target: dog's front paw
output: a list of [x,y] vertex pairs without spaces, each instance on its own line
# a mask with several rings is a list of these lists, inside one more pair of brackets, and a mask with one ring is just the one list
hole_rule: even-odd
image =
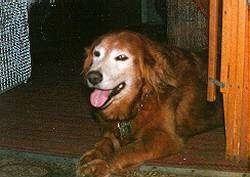
[[80,166],[78,164],[76,171],[76,173],[77,177],[109,177],[110,175],[110,168],[107,162],[103,160],[99,159],[96,159],[92,161],[87,163]]
[[87,163],[93,160],[98,159],[103,159],[103,157],[101,153],[101,152],[98,151],[94,149],[92,150],[90,150],[88,151],[83,154],[78,162],[77,166],[82,166]]

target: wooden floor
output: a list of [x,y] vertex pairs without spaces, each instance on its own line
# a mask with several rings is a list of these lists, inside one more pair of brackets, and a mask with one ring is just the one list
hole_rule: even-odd
[[[93,144],[99,136],[99,131],[94,122],[90,117],[88,111],[88,106],[86,96],[86,90],[84,90],[82,79],[80,75],[81,69],[81,57],[83,54],[83,50],[76,55],[74,48],[77,48],[73,44],[67,43],[60,45],[47,45],[40,49],[33,51],[32,56],[33,66],[32,77],[27,84],[23,84],[18,87],[0,95],[0,146],[13,148],[40,152],[70,154],[78,154]],[[65,52],[65,48],[68,48],[67,52]]]
[[[83,55],[83,47],[70,42],[54,45],[47,45],[32,51],[33,70],[32,77],[27,84],[24,84],[1,95],[0,96],[0,147],[33,152],[79,156],[84,151],[92,146],[99,138],[101,133],[96,123],[91,117],[87,97],[88,93],[84,85],[80,75],[81,69],[81,58]],[[211,169],[249,172],[249,168],[245,165],[241,165],[224,160],[225,141],[223,127],[210,132],[199,135],[189,140],[187,145],[183,151],[177,155],[151,162],[149,164],[168,166],[206,168]]]
[[83,150],[86,150],[86,147],[95,142],[98,135],[98,130],[93,122],[89,117],[85,103],[82,99],[81,89],[76,81],[67,81],[47,84],[41,83],[29,83],[20,87],[10,91],[0,97],[0,132],[1,136],[0,143],[4,146],[18,148],[35,151],[58,153],[65,153],[76,154]]

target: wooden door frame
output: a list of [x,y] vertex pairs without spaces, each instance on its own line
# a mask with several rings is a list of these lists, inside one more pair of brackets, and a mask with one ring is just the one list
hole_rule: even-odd
[[[221,64],[220,83],[223,83],[224,87],[219,88],[223,96],[226,143],[226,156],[228,159],[232,159],[249,163],[250,153],[250,108],[249,77],[250,77],[249,73],[250,67],[249,60],[250,42],[249,38],[250,34],[249,29],[249,17],[247,0],[222,0],[222,32],[221,55]],[[216,78],[216,56],[218,49],[217,39],[218,31],[218,24],[215,17],[212,13],[216,10],[217,6],[219,0],[210,0],[209,47],[209,77]],[[208,82],[208,101],[214,101],[216,92],[214,83]],[[216,28],[217,31],[213,29],[210,28]]]

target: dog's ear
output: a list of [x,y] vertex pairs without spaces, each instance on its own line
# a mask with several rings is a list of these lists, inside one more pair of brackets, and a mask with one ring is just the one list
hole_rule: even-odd
[[82,74],[85,76],[89,69],[92,64],[92,52],[91,47],[87,47],[86,49],[85,47],[85,57],[83,67]]
[[159,91],[159,90],[167,85],[174,87],[177,87],[177,81],[175,75],[167,57],[164,54],[163,48],[158,44],[154,42],[149,39],[144,37],[143,40],[144,46],[144,50],[142,58],[141,66],[142,76],[143,74],[145,80],[154,90]]

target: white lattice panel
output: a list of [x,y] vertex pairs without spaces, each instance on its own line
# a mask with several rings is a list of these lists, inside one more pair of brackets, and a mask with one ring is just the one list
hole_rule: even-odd
[[28,16],[27,1],[22,0],[16,1],[18,0],[0,0],[0,41],[1,39],[0,46],[0,94],[22,83],[27,81],[31,74],[31,65],[30,46],[28,26]]

